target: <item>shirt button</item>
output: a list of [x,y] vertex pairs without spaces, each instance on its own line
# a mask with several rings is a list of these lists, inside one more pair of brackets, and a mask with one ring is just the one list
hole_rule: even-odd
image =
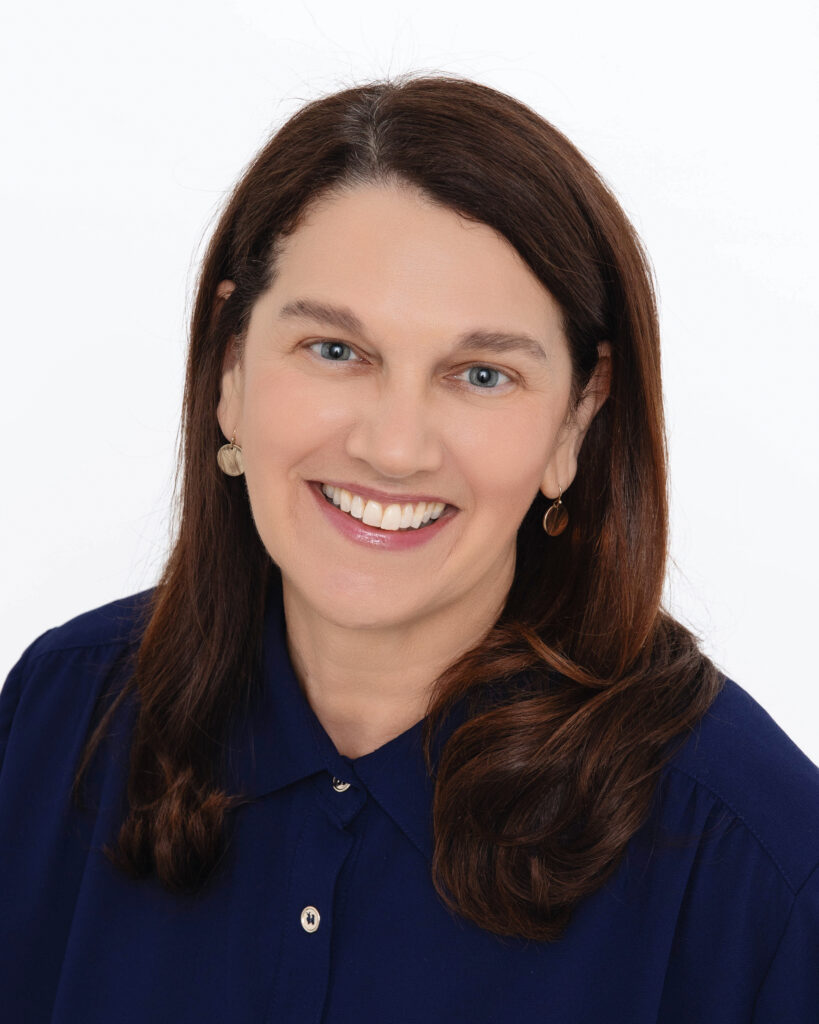
[[350,783],[342,781],[335,777],[333,777],[332,781],[332,785],[335,791],[339,792],[343,792],[350,788]]
[[304,930],[310,933],[314,932],[318,929],[320,921],[320,915],[317,909],[312,906],[306,906],[302,911],[300,917],[301,924]]

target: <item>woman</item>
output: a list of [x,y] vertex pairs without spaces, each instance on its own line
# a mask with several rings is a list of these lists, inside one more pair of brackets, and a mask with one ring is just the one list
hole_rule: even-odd
[[410,77],[346,90],[306,105],[263,148],[233,192],[204,257],[192,324],[185,399],[181,517],[176,544],[157,589],[90,612],[42,636],[23,655],[0,695],[4,761],[0,778],[4,949],[1,987],[8,1021],[301,1021],[804,1022],[819,1018],[819,771],[736,682],[723,677],[660,603],[667,541],[666,470],[656,309],[647,262],[627,218],[594,170],[559,132],[514,99],[465,79]]

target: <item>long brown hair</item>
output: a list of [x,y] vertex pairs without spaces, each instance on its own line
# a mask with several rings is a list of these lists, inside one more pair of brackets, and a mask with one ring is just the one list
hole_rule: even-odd
[[[446,905],[492,932],[552,941],[561,935],[577,902],[605,882],[648,813],[660,770],[711,704],[724,680],[689,631],[660,606],[667,551],[667,478],[657,313],[650,267],[634,230],[608,187],[568,139],[527,106],[489,87],[452,76],[408,76],[343,90],[305,105],[274,135],[250,164],[226,204],[203,259],[192,319],[184,403],[179,533],[153,599],[129,684],[91,734],[76,776],[74,793],[120,699],[135,691],[139,705],[131,744],[127,815],[109,857],[135,878],[155,874],[168,889],[189,892],[204,886],[224,850],[229,813],[242,798],[223,787],[220,758],[231,716],[248,711],[259,676],[263,606],[273,566],[254,527],[244,480],[219,473],[214,455],[222,440],[216,417],[222,363],[230,336],[242,337],[254,303],[275,278],[276,243],[297,228],[309,204],[326,193],[361,183],[405,182],[459,213],[493,227],[511,243],[562,309],[573,368],[573,397],[577,400],[596,365],[598,342],[611,343],[612,369],[610,395],[587,432],[569,495],[570,528],[559,537],[547,538],[540,524],[548,501],[539,493],[518,529],[516,574],[502,616],[484,640],[434,680],[423,731],[428,767],[435,774],[433,883]],[[432,741],[447,712],[458,703],[469,712],[433,764]],[[229,301],[217,301],[217,285],[227,278],[236,284]]]

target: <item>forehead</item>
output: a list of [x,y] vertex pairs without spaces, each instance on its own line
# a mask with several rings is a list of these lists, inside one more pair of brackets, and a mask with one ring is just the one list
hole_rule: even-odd
[[281,304],[306,295],[318,300],[350,306],[371,321],[453,333],[466,324],[534,332],[543,337],[560,330],[560,311],[558,305],[508,240],[488,225],[464,218],[453,210],[436,203],[409,185],[364,185],[323,197],[307,210],[297,229],[281,243],[273,289]]

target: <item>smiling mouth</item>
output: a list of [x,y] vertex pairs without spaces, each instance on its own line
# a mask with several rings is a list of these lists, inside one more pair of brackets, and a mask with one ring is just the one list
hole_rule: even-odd
[[389,504],[363,498],[348,491],[326,484],[316,484],[326,502],[345,514],[371,528],[389,532],[402,533],[417,531],[435,523],[446,513],[454,511],[454,507],[440,502],[396,503]]

